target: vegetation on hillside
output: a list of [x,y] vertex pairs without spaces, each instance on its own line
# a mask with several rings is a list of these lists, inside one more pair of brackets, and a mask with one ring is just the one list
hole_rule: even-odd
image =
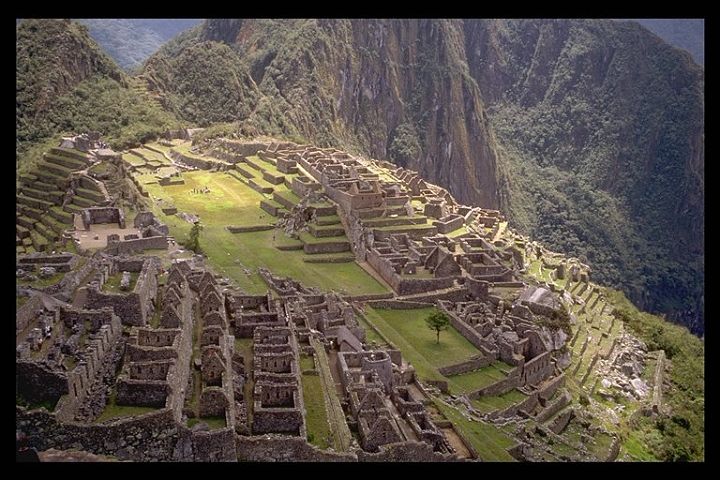
[[663,397],[670,409],[669,414],[656,417],[639,416],[633,419],[631,427],[637,430],[656,458],[666,461],[704,461],[704,422],[705,418],[704,403],[704,342],[693,335],[684,327],[671,324],[656,316],[641,312],[634,307],[621,292],[608,290],[608,297],[615,305],[615,315],[636,335],[646,343],[650,351],[663,349],[670,363],[669,386],[664,389]]
[[71,92],[57,99],[47,115],[45,124],[49,131],[72,131],[76,132],[99,131],[103,133],[104,140],[112,146],[119,149],[137,145],[156,137],[168,129],[178,128],[180,124],[172,115],[148,102],[146,98],[130,89],[124,87],[114,80],[96,77],[82,82]]
[[214,122],[228,122],[240,118],[246,118],[257,104],[258,95],[257,89],[236,53],[228,46],[214,42],[205,42],[189,46],[181,51],[176,57],[170,58],[159,55],[149,60],[144,73],[152,89],[162,92],[164,105],[181,118],[205,128]]
[[130,70],[141,66],[148,57],[154,53],[166,42],[184,30],[189,29],[201,22],[199,19],[78,19],[77,22],[88,27],[89,32],[92,37],[123,69]]
[[144,92],[129,87],[127,78],[88,35],[86,27],[67,20],[31,20],[22,21],[17,29],[16,110],[16,125],[18,166],[23,171],[29,167],[19,164],[27,158],[33,163],[50,141],[57,141],[59,134],[81,133],[98,130],[113,148],[125,148],[147,140],[171,128],[177,128],[181,125],[175,118],[150,100]]
[[[636,24],[604,21],[574,22],[556,25],[541,21],[516,21],[493,24],[507,66],[502,77],[504,85],[488,85],[489,89],[504,89],[501,99],[487,110],[498,139],[504,147],[509,177],[506,181],[508,192],[503,209],[508,210],[511,225],[552,248],[581,258],[593,267],[595,280],[623,289],[640,307],[665,314],[701,333],[703,326],[703,174],[703,72],[676,50],[643,32]],[[519,32],[537,30],[538,49],[527,48]],[[552,51],[559,36],[563,50]],[[539,64],[552,66],[542,70],[533,66]]]
[[44,122],[44,114],[50,108],[57,97],[70,91],[80,82],[95,75],[123,82],[124,77],[112,60],[93,42],[84,26],[67,20],[37,19],[24,19],[16,28],[16,140],[18,149],[23,150],[29,143],[40,140],[49,135],[50,130]]

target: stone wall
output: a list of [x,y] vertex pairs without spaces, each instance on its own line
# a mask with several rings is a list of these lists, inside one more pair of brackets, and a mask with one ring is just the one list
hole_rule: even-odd
[[531,360],[525,363],[522,374],[522,385],[534,385],[539,383],[549,377],[554,370],[554,364],[551,360],[552,352],[548,351],[539,355]]
[[324,451],[308,443],[302,438],[279,435],[266,435],[262,436],[235,436],[235,442],[238,461],[265,462],[303,462],[307,461],[338,462],[357,461],[356,455],[348,453],[338,453],[331,451]]
[[256,409],[253,416],[253,433],[280,432],[285,432],[296,433],[303,427],[303,414],[298,408],[286,408]]
[[454,277],[425,279],[411,279],[400,275],[396,273],[392,265],[375,251],[371,250],[367,252],[366,259],[368,263],[391,287],[398,295],[409,295],[422,293],[434,290],[446,289],[454,285]]
[[82,210],[81,217],[83,221],[85,229],[88,230],[90,225],[95,224],[118,223],[120,228],[122,229],[126,228],[124,214],[121,209],[114,207],[90,207]]
[[570,394],[566,390],[562,393],[558,399],[547,406],[535,417],[536,421],[541,423],[546,421],[561,410],[571,402],[572,398]]
[[87,298],[85,304],[90,305],[98,309],[107,307],[111,307],[116,315],[120,317],[124,325],[144,326],[146,323],[146,319],[140,297],[136,292],[125,295],[120,294],[104,293],[90,286],[87,290]]
[[275,229],[274,225],[253,225],[249,226],[227,226],[226,228],[229,232],[234,233],[245,233],[250,232],[265,231]]
[[94,267],[92,261],[88,261],[80,268],[66,273],[60,283],[44,288],[42,292],[52,295],[61,300],[68,302],[72,300],[75,291],[80,285],[82,281],[86,279],[88,275]]
[[108,424],[83,424],[72,422],[58,423],[55,416],[42,410],[28,411],[21,407],[16,407],[16,427],[28,436],[30,446],[40,450],[45,450],[51,448],[66,449],[70,448],[87,451],[95,454],[115,456],[122,460],[145,461],[169,461],[178,438],[176,425],[173,421],[172,411],[165,409],[132,418],[118,420]]
[[[124,325],[144,326],[154,311],[154,302],[157,295],[157,276],[159,268],[159,260],[155,257],[144,258],[143,267],[139,275],[132,293],[124,294],[105,293],[92,286],[87,289],[87,296],[86,305],[91,305],[95,308],[112,307],[114,311],[121,319]],[[127,259],[128,267],[137,268],[136,262],[140,259]]]
[[147,380],[136,380],[124,378],[119,378],[116,385],[117,391],[117,398],[116,403],[119,405],[125,405],[142,406],[163,408],[166,404],[167,398],[170,392],[170,388],[166,381],[162,380],[149,381]]
[[108,253],[115,255],[128,254],[150,249],[168,249],[168,244],[167,237],[163,235],[119,241],[109,244],[105,251]]
[[360,450],[357,453],[358,461],[363,462],[436,462],[463,461],[451,454],[444,454],[433,451],[433,447],[425,442],[408,442],[398,443],[381,446],[379,453],[371,453]]
[[107,307],[95,310],[82,310],[64,307],[61,306],[58,310],[59,312],[59,320],[63,322],[65,326],[70,327],[75,324],[81,324],[87,321],[91,324],[91,329],[93,332],[98,330],[103,325],[111,324],[113,313],[112,309]]
[[468,324],[462,320],[454,313],[448,310],[442,302],[438,302],[438,308],[446,314],[450,320],[450,324],[465,338],[474,346],[487,356],[497,359],[497,354],[494,354],[487,349],[480,334]]
[[67,375],[63,372],[55,371],[43,365],[30,361],[16,361],[16,391],[27,401],[31,403],[37,403],[45,401],[56,401],[63,395],[68,393],[68,382]]
[[505,409],[493,411],[483,417],[490,420],[500,418],[509,418],[515,416],[518,411],[529,412],[533,411],[539,402],[537,392],[534,392],[520,403],[516,403]]
[[382,294],[378,294],[358,295],[347,295],[342,297],[343,300],[349,302],[360,302],[380,300],[393,298],[394,295],[391,293],[386,293]]
[[442,376],[457,375],[477,370],[489,365],[495,361],[492,357],[478,356],[469,360],[437,369]]
[[35,319],[37,312],[43,308],[43,302],[39,296],[35,295],[30,297],[16,312],[16,333],[23,331],[31,321]]
[[387,299],[389,300],[371,300],[366,303],[374,308],[387,309],[418,309],[431,307],[435,304],[432,302],[428,302],[406,301]]
[[180,427],[179,432],[179,440],[173,453],[173,459],[178,461],[209,462],[236,462],[237,458],[234,431],[230,428],[225,428],[217,430],[205,431],[191,431],[184,427]]
[[482,388],[467,394],[468,398],[472,399],[476,399],[482,396],[497,396],[506,393],[515,388],[519,387],[521,383],[521,378],[520,373],[521,367],[515,367],[506,378]]

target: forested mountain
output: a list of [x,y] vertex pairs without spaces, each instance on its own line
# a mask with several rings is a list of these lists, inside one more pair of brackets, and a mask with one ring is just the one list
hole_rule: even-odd
[[640,307],[666,314],[699,332],[703,331],[704,73],[690,58],[635,23],[602,20],[230,20],[214,19],[170,42],[148,61],[143,72],[149,86],[177,116],[200,124],[237,121],[241,134],[269,133],[340,146],[419,170],[426,178],[448,187],[459,200],[508,211],[513,226],[554,248],[588,261],[596,270],[597,280],[623,288]]
[[178,121],[149,97],[144,87],[121,71],[111,58],[107,56],[89,35],[86,27],[70,20],[25,19],[16,26],[16,148],[19,159],[28,148],[61,132],[97,130],[102,132],[113,146],[128,145],[177,125]]
[[92,38],[124,69],[129,70],[139,67],[147,58],[158,50],[160,46],[180,33],[200,23],[201,19],[76,19],[79,23],[86,25]]

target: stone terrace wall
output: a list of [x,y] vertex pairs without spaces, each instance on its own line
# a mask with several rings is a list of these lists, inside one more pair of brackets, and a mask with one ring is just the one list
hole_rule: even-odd
[[380,447],[380,452],[376,453],[372,453],[361,451],[357,451],[358,460],[362,462],[435,462],[464,461],[451,454],[445,454],[434,452],[432,447],[426,443],[422,442],[405,442],[401,443],[391,444]]
[[527,412],[532,411],[538,404],[538,393],[534,392],[521,402],[516,404],[514,404],[507,408],[502,410],[498,410],[488,413],[483,417],[487,419],[508,418],[514,416],[520,410]]
[[483,343],[481,335],[468,324],[462,320],[456,315],[445,308],[442,303],[438,303],[438,308],[442,311],[447,314],[451,324],[458,332],[472,344],[487,356],[496,359],[497,357],[497,352],[494,353],[488,350]]
[[28,411],[21,407],[16,407],[16,427],[28,436],[30,446],[40,450],[52,448],[64,449],[73,448],[101,455],[112,455],[124,460],[143,461],[169,461],[178,438],[177,428],[173,420],[172,411],[166,409],[127,419],[119,420],[109,424],[58,423],[54,415],[42,410]]
[[208,462],[215,461],[233,462],[237,461],[235,438],[234,431],[230,428],[225,428],[217,430],[207,431],[191,431],[184,427],[180,427],[179,432],[179,440],[173,454],[173,459],[180,461]]
[[154,237],[136,238],[138,239],[125,240],[114,243],[108,245],[106,252],[116,255],[132,253],[150,249],[167,249],[168,245],[167,236],[152,236]]
[[469,360],[437,369],[442,376],[457,375],[473,371],[489,365],[495,360],[491,357],[483,356],[479,356]]
[[236,436],[235,441],[238,460],[243,461],[303,462],[308,461],[338,462],[357,461],[357,457],[353,454],[324,451],[307,443],[304,439],[293,437],[276,435],[249,436]]
[[430,302],[402,301],[398,300],[387,299],[389,300],[371,300],[366,303],[374,308],[387,309],[418,309],[432,307],[435,303]]
[[492,396],[500,395],[520,386],[521,380],[521,367],[515,367],[506,378],[482,388],[467,394],[468,398],[475,399],[485,395]]

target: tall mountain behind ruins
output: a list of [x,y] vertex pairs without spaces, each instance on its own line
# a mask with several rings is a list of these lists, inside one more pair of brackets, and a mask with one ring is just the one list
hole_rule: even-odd
[[[399,165],[418,170],[425,178],[447,187],[460,201],[506,210],[513,226],[556,249],[584,258],[598,271],[598,279],[623,289],[640,307],[665,314],[699,332],[703,332],[704,72],[686,52],[673,48],[636,23],[601,20],[237,20],[212,19],[165,46],[146,63],[144,74],[150,88],[163,95],[165,105],[182,118],[204,125],[211,121],[239,121],[241,133],[286,135],[395,161]],[[206,95],[219,90],[231,93]]]
[[[663,312],[702,333],[704,173],[703,68],[633,22],[486,20],[209,20],[179,35],[145,63],[141,74],[122,72],[81,25],[68,20],[42,19],[16,22],[17,139],[16,212],[16,454],[91,454],[132,461],[448,461],[704,461],[704,340],[656,316],[638,311],[616,287],[620,285],[641,308]],[[433,313],[444,313],[450,326],[438,336],[424,324]]]
[[[392,160],[449,189],[458,200],[506,211],[511,226],[558,251],[579,257],[595,268],[597,281],[622,288],[640,308],[660,313],[703,333],[704,215],[704,71],[683,51],[671,47],[636,23],[603,20],[239,20],[212,19],[180,35],[149,58],[140,77],[126,77],[79,25],[68,21],[44,20],[47,26],[38,30],[35,20],[22,20],[17,29],[18,106],[17,111],[18,151],[59,131],[98,127],[113,146],[121,148],[184,122],[202,126],[222,122],[246,135],[268,134]],[[37,45],[51,46],[38,52]]]

